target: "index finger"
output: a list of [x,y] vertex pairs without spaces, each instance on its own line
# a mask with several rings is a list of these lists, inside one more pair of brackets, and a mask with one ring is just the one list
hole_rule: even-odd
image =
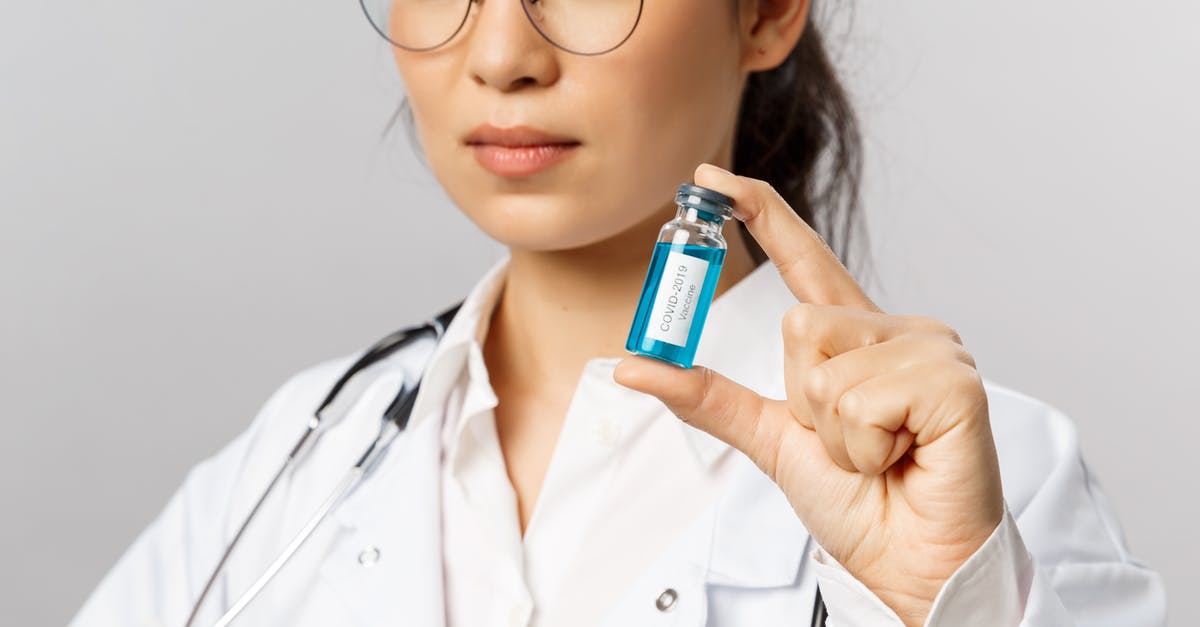
[[733,198],[735,216],[744,223],[755,240],[772,261],[793,294],[801,301],[819,304],[851,306],[878,312],[879,308],[873,303],[822,237],[794,212],[790,206],[768,182],[734,174],[709,163],[701,163],[692,175],[696,184],[716,190]]

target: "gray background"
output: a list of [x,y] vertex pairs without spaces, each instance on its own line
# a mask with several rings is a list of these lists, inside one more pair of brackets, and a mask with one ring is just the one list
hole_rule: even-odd
[[[12,625],[60,625],[163,504],[189,468],[240,431],[270,392],[291,373],[318,360],[349,352],[462,296],[500,250],[459,214],[407,148],[402,130],[381,141],[380,130],[403,92],[385,44],[374,37],[354,2],[115,0],[0,3],[0,370],[6,430],[1,440],[0,613]],[[939,316],[959,329],[985,376],[1051,402],[1076,418],[1088,458],[1113,499],[1134,552],[1168,577],[1173,624],[1200,624],[1195,525],[1200,509],[1189,474],[1198,434],[1193,397],[1197,350],[1197,166],[1200,48],[1194,37],[1200,3],[1059,2],[953,3],[908,0],[904,3],[862,3],[839,58],[866,122],[868,159],[866,198],[878,277],[867,285],[885,310]]]

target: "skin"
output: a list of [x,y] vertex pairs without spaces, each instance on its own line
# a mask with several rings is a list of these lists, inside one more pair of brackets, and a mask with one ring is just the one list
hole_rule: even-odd
[[[808,0],[658,0],[646,2],[637,29],[623,45],[601,56],[578,56],[555,47],[533,28],[518,1],[486,1],[475,4],[462,31],[443,47],[419,53],[392,47],[412,107],[417,133],[432,171],[457,206],[484,231],[510,249],[512,261],[483,345],[491,384],[500,402],[494,414],[509,477],[516,492],[522,533],[531,517],[561,425],[583,368],[590,359],[623,357],[613,373],[617,383],[660,398],[674,414],[741,450],[778,484],[815,540],[910,625],[922,625],[943,582],[989,537],[1004,515],[999,469],[989,424],[986,397],[973,360],[950,325],[928,317],[889,315],[878,309],[819,237],[766,182],[729,174],[739,98],[749,73],[778,66],[798,42],[808,17]],[[736,211],[798,299],[779,325],[785,348],[786,399],[765,399],[700,364],[688,370],[624,352],[624,342],[657,229],[674,215],[674,188],[688,180],[734,197]],[[526,178],[500,177],[480,167],[463,141],[469,131],[486,120],[497,126],[528,124],[581,141],[570,159]],[[717,291],[718,297],[754,268],[738,229],[725,228],[729,248]]]

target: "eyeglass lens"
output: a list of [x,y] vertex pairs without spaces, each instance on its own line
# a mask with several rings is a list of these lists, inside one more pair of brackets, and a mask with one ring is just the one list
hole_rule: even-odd
[[[635,28],[640,17],[643,0],[520,0],[530,22],[551,43],[565,50],[579,54],[598,54],[609,51],[624,42]],[[467,20],[472,0],[359,0],[374,29],[396,46],[413,51],[429,50],[447,43],[460,31]]]

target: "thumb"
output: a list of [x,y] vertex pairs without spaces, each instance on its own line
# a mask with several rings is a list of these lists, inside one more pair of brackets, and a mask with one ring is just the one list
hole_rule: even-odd
[[774,406],[781,402],[765,398],[751,390],[704,366],[683,369],[652,358],[634,355],[624,358],[615,367],[613,377],[618,384],[657,397],[679,418],[740,450],[773,478],[783,432],[788,426]]

